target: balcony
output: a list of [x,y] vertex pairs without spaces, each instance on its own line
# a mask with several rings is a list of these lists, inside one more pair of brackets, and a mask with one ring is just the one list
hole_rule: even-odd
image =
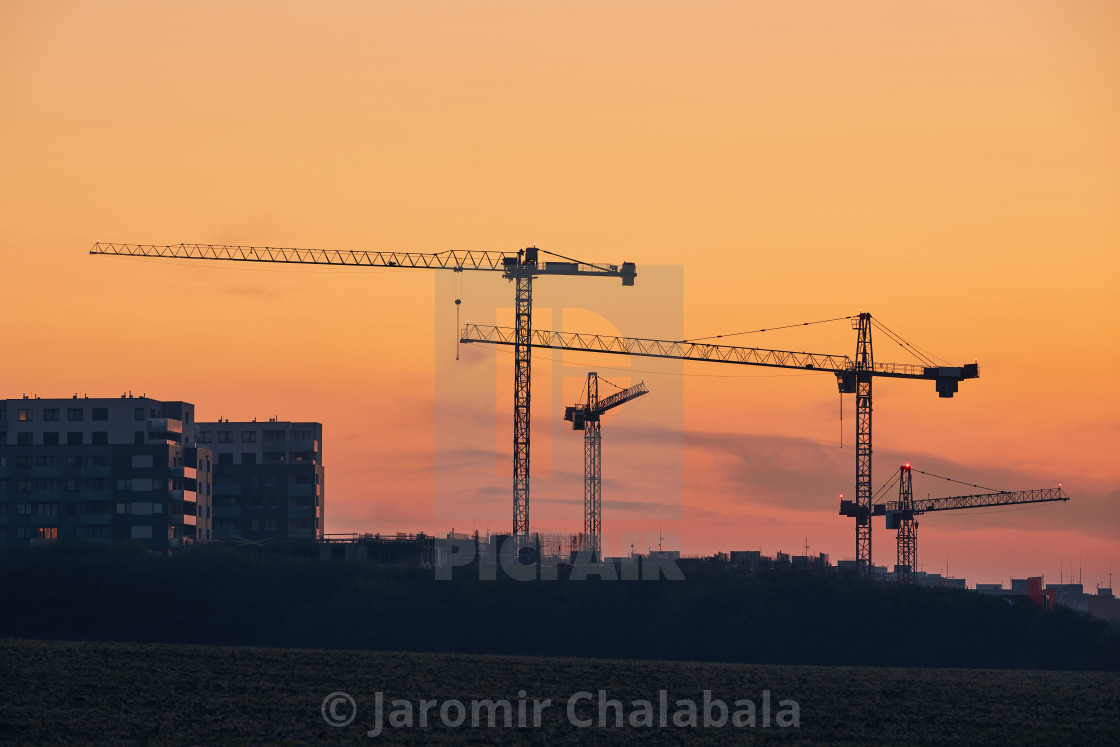
[[290,506],[288,512],[289,518],[311,518],[315,517],[315,506]]
[[297,453],[319,453],[319,442],[316,440],[291,440],[287,442],[289,452]]
[[299,453],[308,452],[317,453],[319,450],[319,442],[315,440],[295,439],[297,440],[279,440],[263,441],[262,446],[262,452],[294,452]]
[[109,465],[104,465],[102,466],[83,466],[80,473],[81,477],[88,478],[107,478],[112,476],[112,467]]
[[292,484],[289,488],[289,495],[295,497],[310,497],[315,495],[315,487],[312,483],[300,484]]
[[108,489],[82,489],[79,494],[80,499],[84,501],[108,501],[112,499],[113,495],[113,491]]
[[31,467],[31,478],[57,478],[62,476],[64,470],[60,467]]
[[236,484],[232,485],[213,485],[213,496],[239,496],[243,494],[243,489],[241,485]]
[[113,514],[92,514],[84,513],[80,515],[80,523],[83,525],[108,525],[112,524]]
[[197,522],[197,517],[192,515],[182,514],[174,515],[169,516],[169,524],[179,526],[195,526]]
[[182,421],[169,418],[150,418],[148,421],[148,437],[149,441],[172,441],[177,443],[181,442],[183,430]]
[[242,515],[242,508],[238,506],[214,506],[212,510],[214,518],[240,518]]

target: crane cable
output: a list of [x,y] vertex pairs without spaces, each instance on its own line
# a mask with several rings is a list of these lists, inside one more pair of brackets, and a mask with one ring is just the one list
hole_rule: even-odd
[[931,367],[935,365],[932,359],[936,359],[945,365],[949,363],[944,359],[911,343],[903,338],[874,317],[872,317],[872,324],[886,334],[891,339]]
[[892,487],[898,483],[900,478],[898,473],[896,472],[893,477],[881,486],[871,498],[871,503],[874,504],[878,502],[879,497],[887,488]]
[[732,333],[707,336],[688,339],[677,341],[681,343],[690,343],[726,337],[730,337],[778,330],[826,323],[843,320],[849,320],[856,317],[850,316],[838,317],[838,318],[784,325],[775,327]]
[[911,467],[911,471],[955,483],[996,493],[1008,492],[988,487],[961,481],[937,475],[920,470]]

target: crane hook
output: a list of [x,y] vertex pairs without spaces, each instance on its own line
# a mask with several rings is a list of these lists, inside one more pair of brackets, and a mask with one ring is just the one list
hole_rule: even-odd
[[461,302],[461,298],[456,298],[454,302],[456,306],[456,361],[459,361],[460,347],[459,331],[460,327],[459,313]]

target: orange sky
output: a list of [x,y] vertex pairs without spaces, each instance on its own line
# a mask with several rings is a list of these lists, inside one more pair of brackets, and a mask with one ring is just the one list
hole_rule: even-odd
[[[876,384],[875,486],[906,460],[931,472],[1008,490],[1064,484],[1073,502],[995,514],[948,513],[926,517],[919,531],[919,563],[984,582],[1041,572],[1054,579],[1079,563],[1090,587],[1120,569],[1118,329],[1120,265],[1120,9],[1112,2],[455,2],[12,2],[0,5],[0,268],[6,304],[3,396],[113,396],[125,390],[197,402],[200,417],[315,419],[325,423],[329,532],[509,527],[508,404],[500,389],[511,374],[509,352],[469,348],[454,371],[441,358],[453,343],[453,298],[461,294],[468,319],[493,324],[513,290],[497,276],[174,264],[87,256],[92,241],[215,242],[348,249],[515,249],[530,244],[587,260],[639,263],[638,287],[607,280],[541,279],[542,309],[584,308],[591,295],[629,315],[625,335],[695,337],[870,311],[909,340],[954,363],[980,358],[981,378],[941,401],[927,381]],[[691,552],[755,548],[854,555],[851,525],[836,515],[836,494],[854,490],[854,403],[846,401],[843,450],[832,378],[696,365],[675,368],[569,355],[561,394],[535,380],[535,528],[576,531],[580,524],[580,438],[560,427],[561,401],[590,366],[618,380],[641,368],[652,391],[604,426],[604,533],[617,550],[624,532],[665,531]],[[843,324],[740,338],[743,344],[852,354],[855,334]],[[667,309],[641,287],[653,265],[681,272],[680,304]],[[491,381],[476,398],[439,395],[455,370]],[[874,560],[893,564],[894,537],[876,524]],[[906,363],[906,353],[879,337],[876,357]],[[915,492],[955,492],[915,476]],[[469,491],[449,499],[448,483]]]

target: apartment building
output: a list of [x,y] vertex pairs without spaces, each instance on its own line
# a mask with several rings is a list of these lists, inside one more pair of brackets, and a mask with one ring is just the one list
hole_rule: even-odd
[[195,443],[194,404],[125,395],[119,398],[75,397],[67,399],[25,398],[0,400],[0,543],[28,546],[68,539],[98,542],[140,541],[154,552],[167,553],[186,544],[211,538],[212,455],[208,449]]
[[228,420],[196,423],[198,443],[214,453],[214,539],[264,541],[314,540],[323,538],[325,514],[325,475],[323,463],[322,424],[311,422],[287,422],[273,418],[267,421],[232,422]]

